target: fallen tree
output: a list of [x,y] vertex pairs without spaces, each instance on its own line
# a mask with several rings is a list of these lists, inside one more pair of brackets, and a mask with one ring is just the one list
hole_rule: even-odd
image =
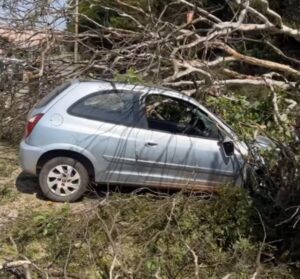
[[[34,103],[59,83],[75,78],[104,78],[163,85],[174,88],[200,99],[204,102],[209,102],[208,96],[214,96],[213,107],[240,132],[241,136],[247,139],[259,133],[266,134],[276,142],[278,150],[265,154],[270,163],[262,181],[256,183],[266,194],[261,204],[268,203],[269,221],[275,213],[269,209],[279,206],[282,214],[271,226],[290,229],[299,226],[299,207],[295,199],[299,186],[299,141],[296,137],[295,125],[299,118],[299,50],[300,31],[296,24],[288,22],[264,0],[249,1],[245,0],[213,1],[162,0],[156,6],[150,1],[108,1],[92,0],[80,1],[79,8],[74,1],[68,1],[68,5],[60,5],[58,1],[2,1],[5,13],[0,16],[5,24],[6,33],[2,33],[0,49],[3,60],[13,56],[22,62],[7,63],[0,73],[1,86],[0,107],[1,127],[0,136],[10,138],[18,134],[17,140],[21,137],[25,116]],[[66,30],[56,32],[57,22],[69,20]],[[13,34],[30,34],[30,36],[18,36],[14,41]],[[271,189],[268,176],[272,178],[275,187]],[[245,127],[250,127],[252,133],[245,134]],[[23,73],[18,80],[14,72]],[[42,39],[36,43],[39,34],[43,34]],[[16,64],[21,70],[12,71]],[[35,43],[28,43],[30,39],[35,39]]]

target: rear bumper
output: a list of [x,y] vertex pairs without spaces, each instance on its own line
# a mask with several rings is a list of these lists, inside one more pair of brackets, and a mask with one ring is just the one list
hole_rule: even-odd
[[37,175],[36,170],[37,172],[37,163],[41,155],[43,154],[43,150],[39,147],[34,146],[27,144],[23,139],[20,144],[20,160],[22,169],[27,173],[34,175]]

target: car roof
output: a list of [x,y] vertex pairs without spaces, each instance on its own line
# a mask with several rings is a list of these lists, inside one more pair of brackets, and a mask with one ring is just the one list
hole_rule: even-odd
[[154,86],[139,84],[134,84],[118,82],[114,81],[106,80],[102,79],[104,80],[76,80],[75,82],[83,83],[89,85],[95,84],[95,83],[100,86],[106,87],[111,86],[113,90],[114,89],[119,90],[124,90],[133,91],[137,93],[138,94],[144,95],[149,94],[162,94],[168,96],[185,100],[193,103],[197,103],[194,99],[184,94],[179,92],[172,89],[167,88],[158,86]]

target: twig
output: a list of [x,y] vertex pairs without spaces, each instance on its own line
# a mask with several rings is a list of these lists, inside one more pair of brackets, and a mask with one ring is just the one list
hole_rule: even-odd
[[31,268],[30,270],[31,262],[29,261],[25,260],[22,260],[18,261],[8,262],[1,265],[0,263],[0,270],[7,270],[22,267],[24,271],[24,275],[26,279],[30,279],[32,278],[31,273]]

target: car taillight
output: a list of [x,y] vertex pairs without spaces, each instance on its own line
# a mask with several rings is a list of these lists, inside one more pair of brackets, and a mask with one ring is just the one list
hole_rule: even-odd
[[25,133],[24,137],[27,138],[32,132],[34,128],[39,121],[43,116],[43,114],[37,114],[27,121],[26,126]]

